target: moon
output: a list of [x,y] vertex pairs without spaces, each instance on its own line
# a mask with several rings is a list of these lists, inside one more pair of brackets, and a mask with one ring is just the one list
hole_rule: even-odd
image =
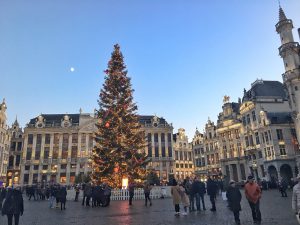
[[74,66],[73,68],[72,66],[70,69],[70,72],[74,72],[75,70]]

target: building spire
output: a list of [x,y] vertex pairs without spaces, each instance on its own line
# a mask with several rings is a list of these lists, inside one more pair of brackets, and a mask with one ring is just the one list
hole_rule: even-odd
[[287,20],[287,18],[280,4],[280,1],[279,3],[279,21]]

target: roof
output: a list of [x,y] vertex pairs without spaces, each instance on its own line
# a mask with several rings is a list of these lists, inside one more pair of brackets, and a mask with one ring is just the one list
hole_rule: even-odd
[[292,117],[291,112],[267,112],[267,116],[271,123],[272,124],[282,124],[293,123],[293,121]]
[[[56,124],[60,126],[61,123],[64,118],[65,115],[68,115],[73,124],[79,124],[79,117],[86,114],[41,114],[42,118],[43,117],[46,124]],[[152,124],[152,120],[154,116],[144,115],[139,115],[139,122],[142,124]],[[35,125],[36,121],[37,121],[38,117],[34,117],[36,118],[31,119],[29,123],[29,125]],[[165,124],[166,122],[166,121],[163,117],[159,118],[159,124]]]
[[286,17],[284,12],[282,8],[281,7],[280,5],[279,10],[279,21],[287,20],[287,17]]
[[256,80],[252,85],[251,89],[248,91],[244,90],[243,102],[245,101],[258,99],[258,97],[271,98],[280,98],[286,100],[288,97],[287,93],[284,86],[281,82],[277,81],[272,81]]

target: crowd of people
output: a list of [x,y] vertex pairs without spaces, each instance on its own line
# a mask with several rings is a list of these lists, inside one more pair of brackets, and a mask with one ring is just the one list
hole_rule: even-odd
[[[193,179],[187,178],[182,182],[177,182],[174,178],[172,182],[171,192],[175,209],[175,216],[183,215],[187,215],[188,208],[190,212],[196,211],[206,210],[204,196],[206,192],[209,197],[211,204],[210,211],[215,212],[217,211],[216,204],[216,199],[219,191],[224,191],[224,186],[220,185],[219,181],[212,178],[213,177],[208,177],[206,184],[202,181],[196,177]],[[249,176],[247,181],[244,187],[246,197],[249,203],[252,213],[254,223],[259,224],[261,223],[260,201],[261,195],[261,189],[259,185],[255,182],[253,176]],[[233,212],[236,225],[239,225],[240,223],[239,213],[241,209],[241,201],[242,197],[239,186],[236,186],[236,182],[233,180],[229,182],[229,186],[225,188],[226,190],[226,196],[228,203],[229,209]],[[183,205],[184,211],[180,214],[180,205]],[[202,204],[202,210],[201,207],[201,202]]]
[[[197,177],[192,178],[187,178],[182,181],[171,180],[171,192],[176,216],[185,215],[189,212],[207,210],[204,199],[206,194],[208,195],[211,205],[210,211],[217,212],[216,201],[218,194],[222,194],[222,199],[226,198],[228,204],[228,208],[233,212],[235,223],[238,225],[240,224],[240,216],[242,195],[240,185],[233,180],[226,182],[209,177],[205,183]],[[0,189],[0,210],[3,215],[7,215],[8,225],[12,225],[13,218],[16,225],[19,225],[19,218],[23,215],[24,209],[23,198],[22,194],[24,191],[29,201],[49,200],[49,208],[60,208],[60,210],[66,210],[67,187],[57,184],[50,185],[38,185],[28,186],[22,189],[18,186],[3,188]],[[75,193],[75,197],[74,201],[78,203],[80,191],[82,191],[82,206],[102,207],[106,207],[110,205],[111,189],[105,182],[101,185],[94,185],[90,183],[86,183],[74,186]],[[253,176],[248,176],[247,182],[244,185],[245,196],[251,210],[254,223],[261,224],[260,200],[264,187],[262,183],[256,183]],[[292,205],[300,224],[300,175],[295,179],[298,183],[293,188]],[[150,196],[152,185],[146,181],[143,187],[145,198],[145,206],[152,206],[152,202]],[[291,187],[286,179],[282,178],[277,185],[279,191],[282,197],[287,197],[286,189]],[[129,205],[131,205],[137,185],[132,180],[127,188],[129,196]],[[180,205],[183,205],[183,212],[180,212]]]

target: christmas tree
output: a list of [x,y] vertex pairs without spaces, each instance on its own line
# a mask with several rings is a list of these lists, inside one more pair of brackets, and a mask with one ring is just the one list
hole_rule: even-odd
[[137,113],[137,105],[133,102],[133,98],[132,94],[134,90],[132,89],[130,79],[127,75],[126,65],[124,65],[123,56],[120,50],[120,46],[116,44],[112,53],[110,61],[108,63],[108,67],[105,71],[105,81],[101,90],[98,102],[99,108],[96,113],[98,120],[96,124],[97,130],[95,133],[95,138],[96,144],[93,150],[92,163],[93,170],[92,173],[92,179],[93,183],[98,184],[102,182],[106,182],[113,187],[121,187],[123,178],[134,179],[143,179],[145,175],[145,167],[147,162],[147,158],[144,151],[145,147],[145,134],[140,128],[139,119]]

